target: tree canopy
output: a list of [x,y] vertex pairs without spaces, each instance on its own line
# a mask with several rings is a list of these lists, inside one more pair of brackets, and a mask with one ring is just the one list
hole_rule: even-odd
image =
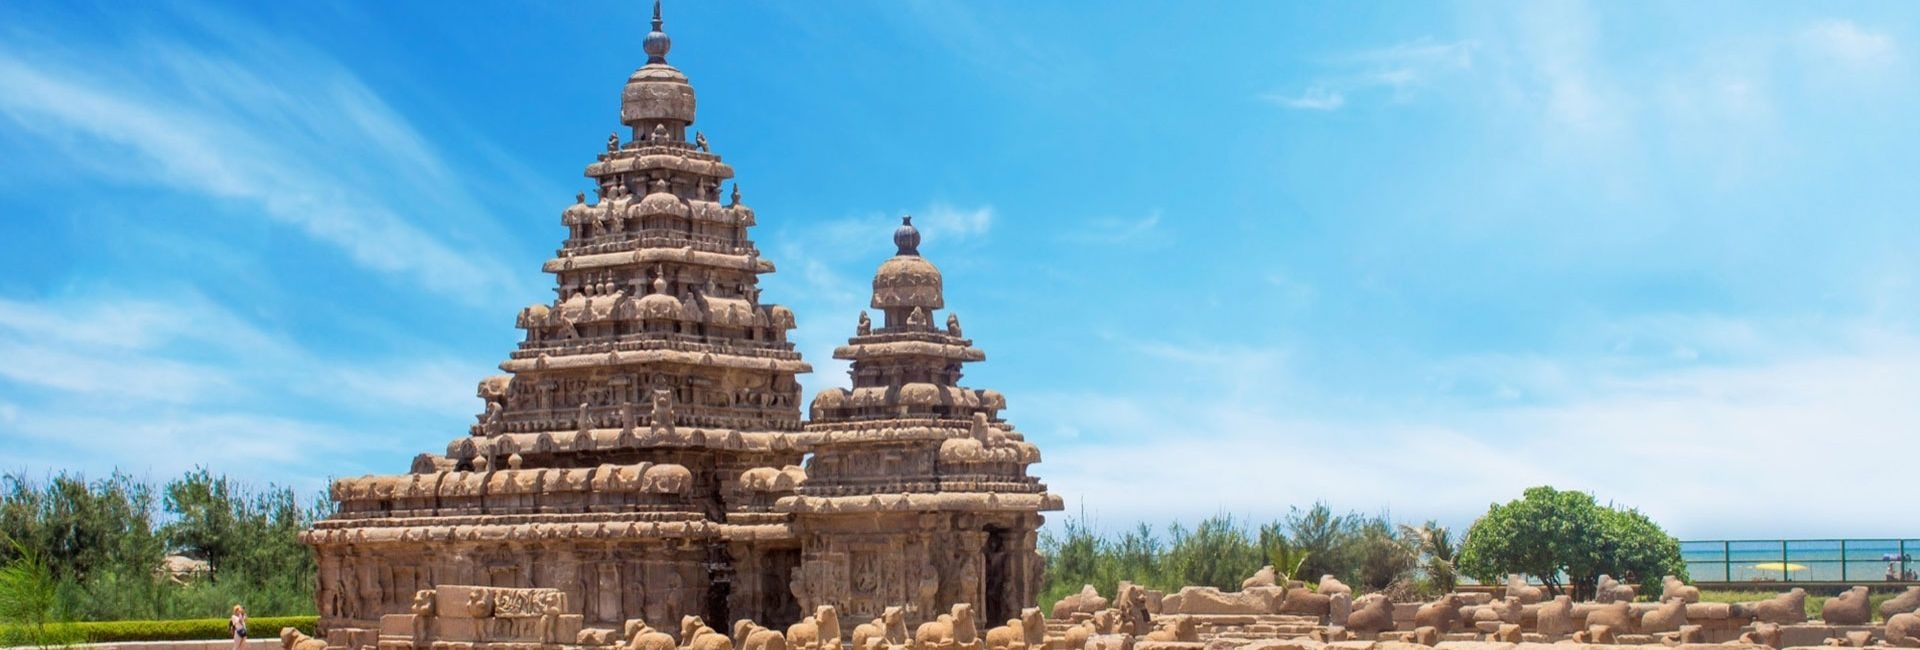
[[1575,599],[1592,598],[1599,576],[1605,573],[1625,582],[1649,582],[1669,573],[1686,578],[1678,541],[1639,511],[1600,505],[1592,494],[1543,486],[1526,489],[1521,499],[1490,506],[1489,511],[1472,525],[1458,556],[1458,569],[1484,583],[1499,582],[1506,574],[1521,573],[1538,579],[1557,595],[1570,588]]

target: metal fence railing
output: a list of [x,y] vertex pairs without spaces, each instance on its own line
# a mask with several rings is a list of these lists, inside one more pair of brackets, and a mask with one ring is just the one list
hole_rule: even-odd
[[1822,540],[1706,540],[1680,542],[1682,556],[1692,580],[1706,582],[1793,582],[1914,581],[1920,565],[1913,557],[1920,554],[1920,539],[1826,539]]

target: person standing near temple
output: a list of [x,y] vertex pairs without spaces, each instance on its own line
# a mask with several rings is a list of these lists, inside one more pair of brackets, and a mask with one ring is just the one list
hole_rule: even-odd
[[229,629],[234,641],[233,650],[243,650],[248,635],[247,624],[247,616],[243,606],[235,604],[232,608],[229,620]]

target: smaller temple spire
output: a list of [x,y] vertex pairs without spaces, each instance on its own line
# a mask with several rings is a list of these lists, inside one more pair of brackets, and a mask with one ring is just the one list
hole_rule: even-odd
[[666,64],[666,56],[671,46],[671,40],[663,30],[663,21],[660,0],[655,0],[653,7],[652,29],[646,36],[643,43],[644,49],[648,56],[648,64]]
[[901,256],[918,256],[917,246],[920,242],[920,235],[918,231],[911,223],[911,215],[902,215],[902,225],[895,230],[893,238],[898,249],[896,255]]

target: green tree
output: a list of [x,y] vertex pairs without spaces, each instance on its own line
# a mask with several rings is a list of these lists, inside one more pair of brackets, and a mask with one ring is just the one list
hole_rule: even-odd
[[1228,514],[1219,514],[1201,521],[1190,534],[1177,534],[1169,550],[1167,566],[1173,573],[1168,577],[1177,585],[1211,586],[1227,590],[1237,590],[1242,580],[1259,569],[1264,562],[1263,554],[1245,527]]
[[73,629],[61,624],[65,619],[56,594],[57,585],[52,569],[39,551],[12,539],[0,539],[0,544],[8,548],[13,558],[0,567],[0,645],[63,646],[79,641]]
[[1443,594],[1454,591],[1457,585],[1456,557],[1459,547],[1454,541],[1450,529],[1439,525],[1435,520],[1429,520],[1420,526],[1400,525],[1402,536],[1408,540],[1410,545],[1417,549],[1422,559],[1420,566],[1434,592]]
[[1556,595],[1570,587],[1575,600],[1591,598],[1600,574],[1610,574],[1629,582],[1642,582],[1665,574],[1686,575],[1677,541],[1640,512],[1599,505],[1591,494],[1543,486],[1526,489],[1521,499],[1491,506],[1488,512],[1473,524],[1459,553],[1459,569],[1483,583],[1497,582],[1506,573],[1520,573],[1536,577]]
[[1352,579],[1352,567],[1356,548],[1358,516],[1352,513],[1337,516],[1325,502],[1317,502],[1305,510],[1293,508],[1284,522],[1294,545],[1307,555],[1293,578],[1313,582],[1323,575],[1332,575],[1345,579]]
[[1353,577],[1369,591],[1383,591],[1398,583],[1408,582],[1419,558],[1419,550],[1398,534],[1396,527],[1385,513],[1359,521],[1355,538]]
[[1285,534],[1283,525],[1279,521],[1261,525],[1259,532],[1259,545],[1268,564],[1274,567],[1282,581],[1289,579],[1297,579],[1310,554],[1307,550],[1297,545]]

